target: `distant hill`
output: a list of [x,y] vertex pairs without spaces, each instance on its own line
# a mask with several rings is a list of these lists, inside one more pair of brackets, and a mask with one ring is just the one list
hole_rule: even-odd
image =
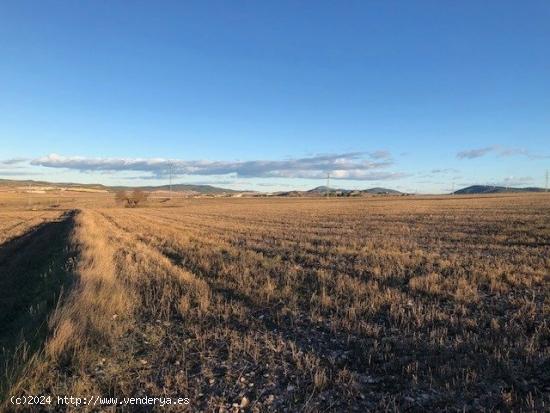
[[376,188],[372,188],[361,191],[363,192],[373,194],[393,194],[397,195],[398,194],[402,194],[402,192],[395,190],[379,187],[374,187]]
[[100,184],[89,184],[67,183],[56,183],[44,181],[26,180],[21,180],[1,179],[0,177],[0,186],[12,186],[16,187],[29,185],[34,186],[69,187],[73,186],[85,188],[104,189],[108,187]]
[[306,192],[310,194],[326,194],[327,190],[331,193],[340,193],[344,194],[353,193],[382,194],[401,194],[401,192],[395,190],[379,187],[361,190],[340,189],[336,188],[328,188],[325,186],[319,186],[307,191]]
[[[168,192],[170,189],[170,185],[148,186],[109,186],[98,184],[58,183],[42,181],[26,180],[18,180],[0,179],[0,187],[16,188],[23,190],[28,187],[32,190],[52,191],[55,190],[111,192],[124,190],[127,191],[138,189],[149,192]],[[361,190],[334,188],[328,188],[325,186],[319,186],[306,191],[293,190],[275,193],[271,195],[287,197],[320,196],[326,195],[327,191],[333,196],[358,196],[370,194],[375,195],[398,195],[403,193],[392,189],[377,187]],[[182,184],[173,184],[171,188],[175,192],[190,194],[218,195],[229,194],[233,195],[244,194],[259,195],[254,191],[240,191],[208,185]]]
[[[172,184],[172,191],[177,192],[194,192],[202,194],[213,194],[232,193],[249,192],[247,191],[238,191],[230,189],[221,188],[209,185],[180,184]],[[150,192],[155,191],[170,191],[170,185],[162,185],[160,186],[150,186],[128,187],[110,187],[110,189],[115,190],[126,190],[139,189]]]
[[[169,191],[170,185],[152,186],[107,186],[99,184],[60,183],[47,182],[43,181],[25,180],[16,180],[0,179],[0,186],[16,188],[21,187],[35,187],[47,188],[47,190],[64,189],[74,190],[81,189],[108,191],[130,190],[137,189],[150,192],[157,191]],[[207,185],[179,184],[172,184],[172,191],[177,192],[183,192],[205,194],[216,194],[248,192],[250,191],[238,191]]]
[[480,194],[503,193],[511,193],[534,192],[542,192],[546,191],[542,188],[534,187],[519,188],[498,186],[482,185],[474,185],[455,191],[454,194]]
[[306,192],[312,194],[326,194],[328,189],[329,192],[345,191],[345,190],[333,188],[329,188],[326,186],[319,186],[304,192]]
[[363,190],[349,189],[335,188],[324,186],[319,186],[306,191],[299,191],[295,190],[275,193],[278,196],[294,197],[303,196],[322,196],[328,193],[334,196],[359,196],[368,194],[383,195],[381,194],[396,195],[401,194],[401,192],[390,189],[378,187]]
[[0,179],[0,187],[11,187],[15,188],[20,187],[45,187],[53,189],[60,188],[70,188],[68,189],[76,188],[96,190],[100,190],[104,191],[109,189],[108,187],[100,184],[90,184],[68,183],[57,183],[44,181],[26,180],[22,180]]

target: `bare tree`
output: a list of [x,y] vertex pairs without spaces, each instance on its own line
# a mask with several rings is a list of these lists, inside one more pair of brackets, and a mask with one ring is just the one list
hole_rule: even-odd
[[138,189],[134,190],[131,196],[132,206],[135,207],[139,205],[137,204],[142,204],[146,202],[148,198],[148,193]]
[[137,189],[130,193],[123,191],[118,191],[115,195],[115,201],[123,206],[133,208],[137,206],[146,202],[148,198],[148,193],[138,189]]
[[128,201],[128,195],[126,191],[122,190],[123,191],[117,191],[115,195],[115,202],[118,204],[126,204]]

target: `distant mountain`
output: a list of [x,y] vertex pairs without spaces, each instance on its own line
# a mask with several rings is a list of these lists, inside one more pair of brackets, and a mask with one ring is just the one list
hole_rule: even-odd
[[362,190],[350,189],[334,188],[325,186],[319,186],[312,189],[305,191],[295,191],[297,190],[276,193],[276,195],[281,196],[322,196],[328,193],[334,196],[359,196],[367,194],[372,194],[379,195],[386,194],[397,195],[402,193],[395,190],[384,188],[378,187],[367,189]]
[[546,191],[542,188],[534,187],[519,188],[498,186],[482,185],[474,185],[455,191],[454,194],[480,194],[503,193],[511,193],[534,192],[542,192]]
[[[16,188],[23,190],[28,187],[33,190],[51,191],[56,190],[89,191],[108,192],[138,189],[149,192],[168,192],[170,189],[170,185],[148,186],[109,186],[98,184],[59,183],[29,180],[16,180],[0,179],[0,187]],[[358,196],[370,194],[373,195],[398,195],[402,193],[395,190],[380,187],[358,190],[335,188],[324,186],[320,186],[306,191],[293,190],[273,193],[271,195],[290,197],[317,196],[324,196],[328,192],[333,196]],[[234,195],[241,194],[260,195],[256,191],[240,191],[208,185],[180,184],[173,184],[171,188],[173,192],[191,194],[219,195],[228,194]]]
[[108,190],[108,187],[100,184],[90,184],[68,183],[57,183],[44,181],[26,180],[21,180],[1,179],[0,177],[0,186],[9,187],[29,187],[27,186],[36,187],[63,188],[79,188],[99,190]]
[[[238,191],[230,189],[221,188],[209,185],[180,184],[172,184],[172,191],[177,192],[194,192],[202,194],[213,194],[232,193],[249,192],[247,191]],[[111,187],[111,189],[118,190],[124,190],[139,189],[150,192],[157,191],[170,191],[170,185],[162,185],[160,186],[150,186],[128,187]]]
[[326,191],[333,192],[338,192],[345,191],[347,190],[333,188],[329,188],[326,186],[320,186],[316,187],[305,192],[312,194],[321,194],[319,193],[325,194],[328,192]]
[[306,193],[302,191],[280,191],[282,192],[277,192],[270,194],[272,195],[282,197],[301,197],[306,195],[308,193]]
[[[99,184],[60,183],[47,182],[43,181],[25,180],[16,180],[0,179],[0,186],[17,188],[20,187],[40,187],[49,190],[61,189],[70,190],[82,189],[106,191],[132,190],[137,189],[150,192],[157,191],[169,191],[170,185],[152,186],[107,186]],[[202,194],[231,194],[250,191],[238,191],[207,185],[179,184],[172,184],[172,191],[177,192],[188,192]]]
[[306,192],[310,194],[326,194],[327,192],[334,193],[340,193],[344,194],[353,193],[382,194],[401,194],[401,192],[395,190],[379,187],[361,190],[340,189],[336,188],[328,188],[325,186],[319,186],[307,191]]
[[401,192],[396,190],[389,189],[380,187],[374,187],[376,188],[372,188],[361,191],[363,192],[373,194],[401,194]]

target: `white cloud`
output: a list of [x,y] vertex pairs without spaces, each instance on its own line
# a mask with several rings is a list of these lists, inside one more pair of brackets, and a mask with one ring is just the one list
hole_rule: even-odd
[[525,156],[531,159],[546,159],[550,158],[549,155],[534,154],[526,149],[520,148],[509,148],[498,145],[493,145],[485,147],[466,150],[458,152],[456,156],[460,159],[472,159],[482,157],[492,153],[498,156],[504,157],[517,156]]
[[453,173],[460,172],[456,169],[452,168],[444,168],[442,169],[433,169],[429,172],[432,174],[442,174]]
[[510,176],[505,178],[504,179],[501,183],[497,183],[498,186],[520,186],[529,184],[533,182],[534,180],[533,178],[529,176],[519,177]]
[[482,147],[484,148],[480,148],[462,151],[457,153],[457,157],[461,159],[472,159],[484,156],[494,150],[494,147]]
[[394,164],[388,151],[376,151],[371,153],[363,153],[357,152],[338,154],[327,154],[295,159],[279,160],[225,161],[179,160],[160,158],[92,158],[76,156],[62,156],[54,154],[32,160],[32,165],[50,168],[60,168],[85,172],[93,171],[104,172],[132,171],[150,173],[152,177],[166,177],[171,171],[175,176],[190,175],[209,176],[213,175],[220,176],[231,175],[242,178],[310,178],[315,179],[324,178],[329,172],[334,179],[367,180],[375,180],[398,179],[406,174],[380,171]]
[[368,155],[373,159],[381,159],[390,160],[393,158],[392,157],[389,151],[385,150],[376,150],[378,151],[369,152]]
[[0,160],[0,166],[12,166],[20,164],[28,161],[28,159],[24,158],[12,158],[10,159]]

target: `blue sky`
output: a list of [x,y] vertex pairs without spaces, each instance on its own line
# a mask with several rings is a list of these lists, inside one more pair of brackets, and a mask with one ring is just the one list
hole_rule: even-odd
[[353,188],[380,186],[418,192],[447,192],[452,188],[477,183],[544,186],[544,171],[550,167],[550,5],[549,1],[395,1],[189,2],[5,1],[0,2],[0,178],[129,184],[166,184],[168,164],[173,166],[177,182],[207,183],[232,188],[264,190],[311,187],[324,184],[324,175],[332,173],[334,186]]

